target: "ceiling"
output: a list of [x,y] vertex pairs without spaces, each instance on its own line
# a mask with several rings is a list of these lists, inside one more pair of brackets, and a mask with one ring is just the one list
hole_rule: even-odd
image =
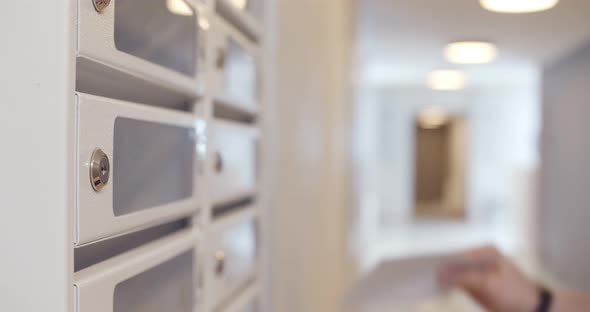
[[[410,85],[423,82],[428,72],[433,69],[448,68],[462,68],[475,80],[485,82],[496,81],[519,80],[520,75],[537,69],[539,64],[548,63],[590,39],[590,0],[562,0],[554,10],[538,13],[517,15],[488,12],[480,6],[477,0],[357,0],[357,53],[360,77],[363,82],[375,84],[399,84]],[[484,65],[457,66],[446,63],[441,51],[447,43],[455,40],[488,40],[497,44],[499,49],[499,59],[492,64]]]

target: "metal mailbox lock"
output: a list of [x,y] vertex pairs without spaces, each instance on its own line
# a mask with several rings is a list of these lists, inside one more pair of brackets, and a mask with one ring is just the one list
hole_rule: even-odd
[[110,175],[110,161],[107,155],[100,149],[96,149],[93,153],[90,162],[90,178],[93,189],[97,192],[100,192],[105,186],[108,183]]
[[218,53],[216,61],[216,65],[217,69],[222,70],[225,68],[226,64],[226,52],[225,48],[220,48],[218,51]]
[[215,266],[215,271],[216,275],[220,276],[221,274],[222,276],[225,271],[225,267],[226,261],[225,253],[222,251],[218,251],[217,253],[216,251],[215,258],[216,261]]
[[223,171],[224,167],[224,162],[221,154],[218,150],[216,153],[215,151],[215,160],[214,165],[215,171],[218,175],[219,174]]
[[94,7],[96,10],[96,11],[100,13],[101,12],[107,7],[108,7],[111,1],[112,0],[92,0]]

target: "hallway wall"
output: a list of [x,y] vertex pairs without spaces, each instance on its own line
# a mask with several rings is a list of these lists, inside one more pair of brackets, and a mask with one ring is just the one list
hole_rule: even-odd
[[556,278],[568,286],[585,288],[590,291],[590,252],[587,246],[590,235],[588,224],[590,217],[590,140],[587,136],[590,132],[590,123],[587,119],[590,115],[590,43],[566,57],[545,68],[543,86],[544,132],[542,138],[542,166],[540,192],[541,196],[540,243],[541,258],[543,263]]
[[278,0],[276,4],[276,33],[280,35],[276,39],[275,102],[271,128],[275,130],[272,138],[273,144],[273,197],[271,201],[273,226],[272,259],[272,311],[289,312],[342,312],[341,299],[348,285],[348,264],[346,247],[350,220],[350,151],[351,113],[350,60],[352,33],[351,5],[349,1],[329,0]]

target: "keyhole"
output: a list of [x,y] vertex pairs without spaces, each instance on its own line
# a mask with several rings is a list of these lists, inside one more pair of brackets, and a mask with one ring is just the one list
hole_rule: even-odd
[[107,175],[109,170],[108,163],[103,159],[101,163],[101,175],[105,176]]

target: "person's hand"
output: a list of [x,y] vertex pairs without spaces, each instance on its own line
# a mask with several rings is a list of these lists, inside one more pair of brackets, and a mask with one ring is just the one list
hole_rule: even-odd
[[464,290],[481,305],[489,311],[498,312],[533,312],[538,304],[539,296],[538,286],[523,274],[509,261],[504,257],[492,246],[468,251],[458,256],[456,260],[440,269],[438,278],[443,287],[458,287]]

